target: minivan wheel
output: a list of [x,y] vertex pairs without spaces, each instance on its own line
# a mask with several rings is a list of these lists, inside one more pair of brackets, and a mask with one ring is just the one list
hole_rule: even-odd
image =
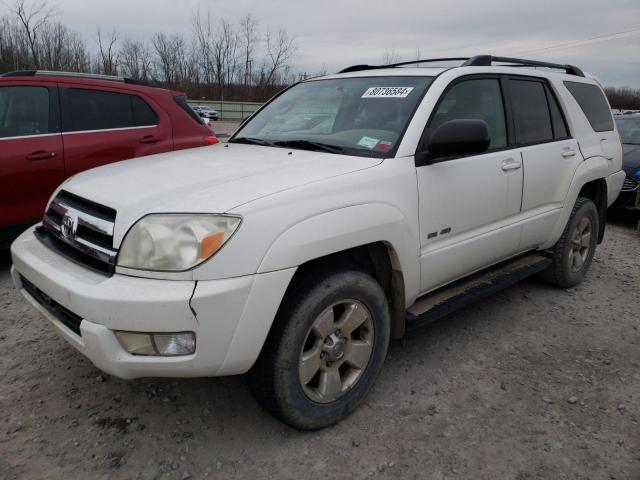
[[354,270],[336,272],[328,272],[319,276],[301,276],[287,293],[261,354],[248,376],[251,391],[263,408],[284,422],[296,428],[308,430],[323,428],[344,418],[359,406],[370,390],[381,368],[388,349],[390,334],[390,316],[386,296],[377,281],[366,273]]
[[541,274],[545,280],[555,285],[565,288],[574,286],[582,282],[592,261],[596,248],[599,229],[599,218],[597,208],[589,198],[579,197],[574,206],[572,213],[560,239],[551,251],[553,263]]

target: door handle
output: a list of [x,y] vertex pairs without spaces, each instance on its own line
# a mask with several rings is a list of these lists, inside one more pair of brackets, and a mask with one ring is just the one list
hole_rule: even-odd
[[140,143],[148,144],[152,144],[157,143],[161,141],[161,139],[156,137],[152,135],[147,135],[140,140]]
[[562,150],[562,154],[563,158],[568,158],[572,157],[576,155],[576,151],[572,149],[568,149],[563,151]]
[[519,162],[511,160],[507,160],[502,163],[502,170],[505,172],[516,170],[521,168],[522,164]]
[[41,150],[32,153],[26,157],[26,159],[31,160],[37,161],[38,160],[44,160],[55,157],[57,153],[53,152],[50,152]]

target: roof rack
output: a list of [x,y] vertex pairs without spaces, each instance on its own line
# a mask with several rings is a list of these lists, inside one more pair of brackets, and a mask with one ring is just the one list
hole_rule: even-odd
[[465,61],[469,59],[468,57],[454,57],[450,58],[440,58],[426,59],[402,62],[392,64],[376,66],[364,65],[354,65],[346,68],[337,73],[345,73],[357,71],[366,70],[388,68],[393,68],[402,66],[407,65],[425,63],[433,63],[455,61]]
[[141,80],[134,79],[127,77],[113,76],[98,74],[75,72],[47,71],[45,70],[21,70],[17,71],[14,71],[2,74],[0,77],[12,77],[35,76],[58,76],[79,78],[99,80],[110,81],[115,81],[130,84],[148,86],[148,83]]
[[489,55],[478,55],[468,59],[460,66],[491,66],[494,62],[514,64],[514,65],[528,67],[540,67],[563,70],[568,74],[584,77],[585,76],[582,70],[575,66],[567,64],[559,64],[555,63],[532,60],[507,57],[497,57]]
[[337,73],[345,73],[358,71],[397,67],[414,64],[431,63],[440,63],[454,61],[464,62],[460,66],[492,66],[493,62],[513,64],[510,66],[533,67],[540,67],[564,70],[567,74],[585,77],[582,70],[575,66],[567,64],[560,64],[531,60],[506,57],[497,57],[489,55],[478,55],[471,57],[459,57],[445,58],[423,59],[378,66],[362,65],[353,65],[342,70]]

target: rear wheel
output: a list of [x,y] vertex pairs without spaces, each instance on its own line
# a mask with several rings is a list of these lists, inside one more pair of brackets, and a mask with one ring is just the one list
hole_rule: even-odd
[[580,283],[584,278],[592,261],[596,248],[599,229],[599,218],[597,209],[594,203],[588,198],[580,197],[576,202],[562,236],[551,252],[553,263],[542,274],[544,279],[553,284],[565,288],[571,287]]
[[390,320],[388,304],[383,290],[373,277],[360,271],[341,271],[301,277],[287,294],[259,359],[249,374],[250,387],[254,396],[265,409],[289,425],[302,429],[316,429],[328,426],[344,418],[359,406],[369,391],[382,366],[388,348],[390,333]]

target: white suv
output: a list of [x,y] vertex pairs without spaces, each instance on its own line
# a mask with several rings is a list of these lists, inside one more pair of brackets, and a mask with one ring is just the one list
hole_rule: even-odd
[[305,429],[321,428],[344,418],[364,400],[383,364],[390,340],[535,272],[557,285],[568,288],[582,281],[604,232],[607,206],[615,200],[625,178],[620,140],[601,86],[573,66],[478,55],[453,68],[351,67],[337,74],[298,83],[279,94],[242,125],[226,145],[141,158],[88,171],[65,182],[52,196],[41,225],[26,232],[12,245],[13,277],[18,290],[49,320],[57,331],[99,368],[117,377],[194,377],[249,373],[251,391],[266,410],[293,426]]

